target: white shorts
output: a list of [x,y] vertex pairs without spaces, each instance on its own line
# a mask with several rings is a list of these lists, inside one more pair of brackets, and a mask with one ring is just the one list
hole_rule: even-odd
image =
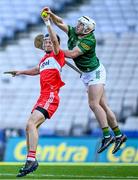
[[106,71],[103,65],[101,63],[100,66],[96,69],[94,71],[88,72],[83,72],[81,78],[85,86],[87,87],[91,85],[100,84],[104,84],[105,86],[106,80]]

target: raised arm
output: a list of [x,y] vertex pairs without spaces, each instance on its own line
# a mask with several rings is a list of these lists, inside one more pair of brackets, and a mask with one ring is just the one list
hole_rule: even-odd
[[42,18],[44,21],[47,27],[47,28],[49,35],[50,38],[53,45],[52,48],[53,46],[53,51],[56,56],[58,54],[60,49],[60,45],[58,41],[57,36],[51,25],[49,18],[49,17],[44,18],[43,16]]
[[53,13],[48,7],[46,7],[41,11],[46,11],[47,13],[48,14],[49,14],[51,19],[55,25],[56,25],[62,30],[66,33],[68,33],[68,25],[64,22],[62,18]]
[[65,55],[65,57],[74,59],[75,58],[83,54],[83,53],[77,46],[72,50],[63,50]]
[[82,39],[80,43],[71,50],[64,50],[65,57],[72,58],[72,59],[77,58],[77,57],[82,55],[85,54],[89,53],[90,50],[95,47],[95,41],[89,40],[88,40],[84,38],[85,39]]
[[28,75],[32,76],[40,74],[39,73],[39,66],[37,66],[33,68],[28,70],[23,70],[17,71],[19,70],[15,71],[17,70],[13,71],[7,71],[3,73],[5,74],[11,74],[13,76],[24,75]]

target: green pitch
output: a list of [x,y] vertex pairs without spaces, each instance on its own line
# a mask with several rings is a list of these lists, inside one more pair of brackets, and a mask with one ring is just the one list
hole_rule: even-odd
[[92,179],[105,180],[109,179],[116,180],[114,179],[121,180],[130,180],[130,179],[134,180],[138,179],[138,164],[124,164],[94,163],[75,163],[77,164],[69,163],[40,163],[38,169],[33,173],[29,174],[26,176],[22,178],[16,178],[19,168],[23,165],[19,163],[0,163],[0,179],[78,179]]

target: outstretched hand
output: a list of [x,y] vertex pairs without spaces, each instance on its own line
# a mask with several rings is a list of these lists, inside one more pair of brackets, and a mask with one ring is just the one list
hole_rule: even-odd
[[45,11],[49,16],[52,12],[49,7],[44,7],[41,12]]
[[3,73],[5,74],[9,74],[13,76],[14,77],[20,74],[18,71],[7,71]]
[[[50,18],[50,14],[51,12],[49,8],[47,7],[46,7],[42,9],[41,13],[41,17],[44,21],[48,21]],[[47,15],[48,16],[43,16],[43,13],[46,13]]]

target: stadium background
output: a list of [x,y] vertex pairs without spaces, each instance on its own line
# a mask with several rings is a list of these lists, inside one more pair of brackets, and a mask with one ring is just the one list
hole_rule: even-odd
[[[26,121],[35,102],[39,93],[39,77],[20,76],[15,78],[3,74],[4,71],[19,69],[25,69],[30,68],[37,64],[40,58],[44,53],[39,50],[35,49],[33,42],[36,35],[40,33],[46,33],[46,29],[40,17],[40,11],[45,6],[49,6],[54,11],[64,18],[65,22],[71,25],[75,25],[77,18],[83,15],[87,15],[93,18],[97,24],[95,32],[97,40],[97,55],[101,61],[105,66],[107,70],[107,83],[106,88],[109,104],[116,115],[121,129],[128,135],[128,141],[116,155],[111,155],[111,147],[99,156],[96,152],[100,140],[101,132],[93,113],[89,109],[87,102],[87,94],[78,74],[66,66],[63,70],[62,75],[66,85],[60,92],[61,102],[60,106],[53,118],[42,125],[39,132],[40,136],[38,151],[38,160],[44,162],[133,162],[138,163],[138,70],[138,13],[138,0],[132,0],[69,0],[54,0],[0,0],[0,92],[0,161],[10,161],[21,162],[25,160],[26,149],[25,146],[25,127]],[[61,36],[61,48],[67,48],[67,36],[61,31],[55,27],[56,32]]]

